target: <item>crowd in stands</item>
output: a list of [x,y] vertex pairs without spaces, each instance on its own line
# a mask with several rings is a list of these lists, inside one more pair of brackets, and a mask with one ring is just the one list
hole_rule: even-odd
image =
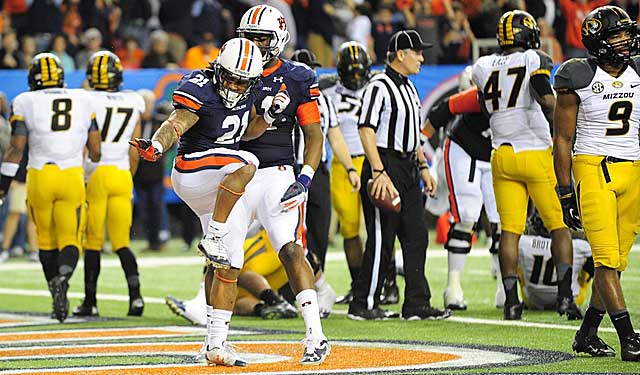
[[46,51],[55,53],[61,60],[66,70],[84,69],[88,56],[99,49],[109,49],[117,53],[126,69],[147,68],[201,68],[217,56],[219,45],[235,35],[235,27],[244,11],[253,5],[266,4],[276,7],[285,15],[291,35],[290,52],[297,48],[310,48],[323,66],[333,66],[336,47],[346,40],[356,40],[367,46],[375,63],[384,64],[388,40],[394,32],[403,29],[416,29],[424,41],[434,44],[435,48],[426,51],[424,65],[471,63],[471,45],[477,38],[494,38],[497,19],[506,11],[514,9],[526,10],[536,18],[542,31],[541,48],[551,55],[556,64],[567,58],[587,56],[580,35],[581,20],[591,9],[608,4],[619,5],[634,18],[638,17],[638,0],[336,0],[0,0],[0,28],[2,35],[0,54],[0,69],[26,69],[35,53]]

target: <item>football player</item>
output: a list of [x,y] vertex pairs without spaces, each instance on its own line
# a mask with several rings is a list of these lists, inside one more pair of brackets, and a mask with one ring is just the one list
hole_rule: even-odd
[[85,297],[81,305],[74,308],[73,315],[82,316],[98,316],[96,298],[97,283],[100,270],[100,256],[104,242],[105,222],[113,250],[118,256],[125,275],[129,291],[129,316],[142,316],[144,305],[140,292],[138,268],[135,256],[130,248],[130,231],[132,216],[133,176],[137,168],[139,158],[137,152],[127,144],[131,139],[140,137],[141,130],[140,119],[145,110],[145,101],[138,93],[131,91],[121,91],[123,69],[119,58],[110,51],[98,51],[91,56],[86,67],[86,75],[89,85],[93,90],[87,92],[95,106],[97,122],[99,127],[102,141],[102,156],[98,165],[90,163],[84,167],[88,177],[87,190],[87,225],[84,243],[84,269]]
[[620,284],[620,276],[627,266],[629,252],[635,239],[640,219],[638,207],[640,192],[640,147],[638,143],[638,132],[640,112],[640,97],[635,87],[640,84],[640,61],[638,57],[640,42],[636,24],[623,9],[615,6],[604,6],[594,10],[585,17],[582,24],[582,41],[594,58],[568,60],[555,73],[554,85],[558,95],[554,119],[554,165],[558,183],[558,190],[565,223],[572,228],[583,227],[592,249],[595,269],[594,287],[590,303],[583,322],[574,339],[573,350],[596,356],[614,356],[616,352],[596,335],[606,310],[616,329],[621,346],[621,358],[625,361],[640,361],[640,335],[634,331]]
[[552,162],[550,124],[553,124],[553,111],[555,104],[555,97],[549,80],[552,63],[550,57],[537,49],[540,44],[539,29],[533,17],[527,12],[515,10],[504,13],[497,24],[497,38],[502,52],[479,58],[473,66],[472,77],[479,90],[481,104],[489,115],[493,150],[491,164],[493,184],[502,230],[499,248],[500,269],[506,297],[504,308],[504,320],[520,320],[524,304],[519,301],[517,283],[518,241],[525,228],[527,206],[530,195],[538,209],[546,228],[550,231],[553,245],[552,252],[558,275],[558,312],[572,319],[581,317],[581,313],[574,301],[571,291],[572,269],[572,254],[570,234],[562,219],[562,210],[554,190],[556,183]]
[[[291,286],[301,310],[306,329],[305,348],[301,361],[302,365],[316,365],[322,363],[330,352],[330,346],[322,330],[312,268],[306,259],[302,245],[302,234],[304,214],[304,204],[309,186],[321,157],[323,137],[320,125],[320,116],[317,99],[320,93],[315,72],[306,65],[279,58],[290,38],[285,18],[278,10],[269,6],[259,5],[251,8],[245,12],[237,29],[239,36],[252,40],[262,51],[264,71],[261,79],[262,85],[255,105],[258,114],[264,114],[278,126],[269,128],[260,138],[242,144],[241,149],[254,153],[260,161],[260,166],[254,178],[247,187],[245,212],[244,229],[248,226],[249,219],[254,215],[265,229],[284,266]],[[296,122],[301,126],[305,143],[304,164],[297,178],[294,174],[293,131]],[[274,118],[266,110],[276,94],[286,88],[291,98],[291,104]]]
[[445,247],[448,252],[448,282],[444,294],[444,304],[446,308],[454,310],[466,310],[467,306],[460,281],[467,255],[471,251],[472,234],[484,205],[491,226],[492,236],[490,251],[492,255],[492,265],[497,263],[497,257],[499,238],[499,217],[496,207],[490,163],[491,149],[491,138],[488,118],[478,110],[477,89],[471,78],[472,70],[468,65],[459,77],[458,94],[449,97],[431,109],[422,133],[430,137],[440,128],[444,128],[451,124],[447,131],[444,147],[444,163],[447,188],[449,192],[449,208],[453,222],[449,230]]
[[207,337],[198,358],[203,357],[210,364],[230,366],[246,366],[226,341],[235,299],[238,275],[244,260],[242,246],[246,229],[242,234],[228,227],[227,219],[238,212],[236,202],[244,193],[245,186],[252,179],[259,162],[252,153],[238,149],[240,138],[257,136],[273,123],[273,117],[285,108],[289,100],[285,92],[276,93],[266,108],[266,117],[254,116],[255,90],[262,72],[262,57],[257,46],[249,40],[235,37],[224,44],[217,59],[211,63],[208,69],[196,69],[182,78],[173,94],[174,111],[154,134],[151,140],[137,139],[131,142],[146,160],[155,160],[180,139],[171,179],[176,193],[199,217],[205,235],[198,248],[209,264],[205,280],[207,295]]
[[29,67],[28,80],[30,91],[18,95],[13,102],[10,120],[12,128],[11,144],[5,155],[0,171],[0,198],[5,196],[12,178],[16,173],[25,148],[28,142],[27,202],[28,211],[37,228],[40,261],[53,299],[53,316],[62,323],[67,317],[69,305],[67,297],[68,282],[77,264],[84,220],[85,189],[82,165],[84,148],[88,146],[90,160],[97,163],[100,159],[100,137],[92,101],[83,89],[64,89],[64,72],[58,57],[50,53],[42,53],[35,56]]

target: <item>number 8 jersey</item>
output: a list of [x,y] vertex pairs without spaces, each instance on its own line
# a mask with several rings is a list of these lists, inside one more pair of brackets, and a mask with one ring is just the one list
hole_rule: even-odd
[[640,160],[640,148],[638,140],[638,130],[640,115],[640,84],[640,58],[634,57],[632,61],[618,77],[613,77],[598,66],[595,59],[572,59],[562,64],[555,75],[554,86],[557,91],[564,90],[571,90],[579,97],[574,154],[579,154],[609,156],[630,160]]
[[529,49],[529,50],[511,53],[507,55],[497,54],[480,57],[473,66],[472,79],[479,89],[481,101],[490,117],[490,123],[492,134],[492,145],[496,150],[501,144],[510,143],[515,152],[526,150],[543,150],[549,148],[552,144],[549,125],[540,106],[534,97],[534,93],[530,84],[530,78],[539,74],[550,76],[552,62],[549,56],[539,50]]

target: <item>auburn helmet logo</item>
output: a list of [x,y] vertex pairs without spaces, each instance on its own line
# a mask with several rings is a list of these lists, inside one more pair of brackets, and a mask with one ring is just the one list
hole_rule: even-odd
[[278,18],[279,26],[280,29],[284,31],[285,29],[286,31],[286,21],[284,17],[282,16]]
[[602,27],[602,23],[599,20],[592,18],[585,21],[582,28],[582,35],[596,34],[600,31]]

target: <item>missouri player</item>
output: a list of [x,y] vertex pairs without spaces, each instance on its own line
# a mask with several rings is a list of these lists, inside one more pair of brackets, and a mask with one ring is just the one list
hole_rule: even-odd
[[85,146],[89,148],[89,157],[94,163],[100,160],[100,136],[91,99],[83,89],[64,89],[64,71],[58,57],[49,53],[41,53],[34,57],[28,72],[29,91],[18,95],[13,102],[10,120],[12,128],[11,144],[5,155],[0,171],[0,198],[5,196],[28,142],[27,201],[28,211],[37,228],[40,260],[53,300],[53,315],[62,323],[67,317],[69,305],[67,297],[68,283],[78,262],[82,235],[81,231],[84,220],[85,189],[82,165]]
[[568,60],[556,72],[554,83],[558,96],[554,119],[554,164],[565,223],[573,228],[583,227],[592,249],[595,271],[592,297],[583,322],[575,337],[573,344],[574,351],[595,356],[615,356],[615,351],[596,335],[606,310],[615,326],[621,346],[621,358],[625,361],[640,361],[640,335],[634,331],[619,280],[628,263],[628,257],[640,223],[639,199],[640,195],[640,147],[638,143],[638,132],[640,112],[640,96],[634,87],[640,84],[639,38],[636,24],[621,7],[605,6],[594,10],[585,17],[582,24],[582,41],[594,58]]
[[130,248],[130,230],[132,217],[133,177],[136,171],[138,162],[138,153],[127,144],[130,139],[140,137],[141,130],[140,119],[145,109],[144,99],[138,93],[131,91],[121,91],[123,69],[119,58],[113,53],[106,51],[95,52],[90,58],[86,70],[86,75],[89,85],[93,90],[86,92],[94,104],[102,141],[102,158],[98,164],[89,163],[85,171],[89,175],[87,186],[87,226],[84,244],[84,268],[85,296],[81,305],[74,308],[73,314],[79,316],[98,316],[96,298],[97,283],[100,270],[100,256],[104,242],[105,223],[113,249],[118,256],[125,275],[129,292],[129,309],[127,314],[131,316],[141,316],[145,305],[140,292],[139,272],[135,256]]
[[525,228],[527,206],[530,195],[538,209],[546,228],[550,231],[553,245],[552,252],[558,275],[558,313],[565,314],[571,319],[581,319],[581,312],[575,304],[571,292],[572,266],[571,234],[562,219],[562,211],[554,189],[556,184],[551,153],[552,144],[550,130],[555,102],[555,97],[549,79],[552,66],[550,57],[537,49],[540,45],[539,28],[530,13],[515,10],[503,14],[497,26],[497,38],[502,52],[479,58],[473,66],[472,79],[478,87],[484,109],[490,116],[493,152],[491,159],[492,176],[497,207],[500,217],[502,231],[499,249],[501,271],[506,297],[504,308],[504,319],[509,320],[521,319],[523,305],[518,298],[517,282],[518,241]]

